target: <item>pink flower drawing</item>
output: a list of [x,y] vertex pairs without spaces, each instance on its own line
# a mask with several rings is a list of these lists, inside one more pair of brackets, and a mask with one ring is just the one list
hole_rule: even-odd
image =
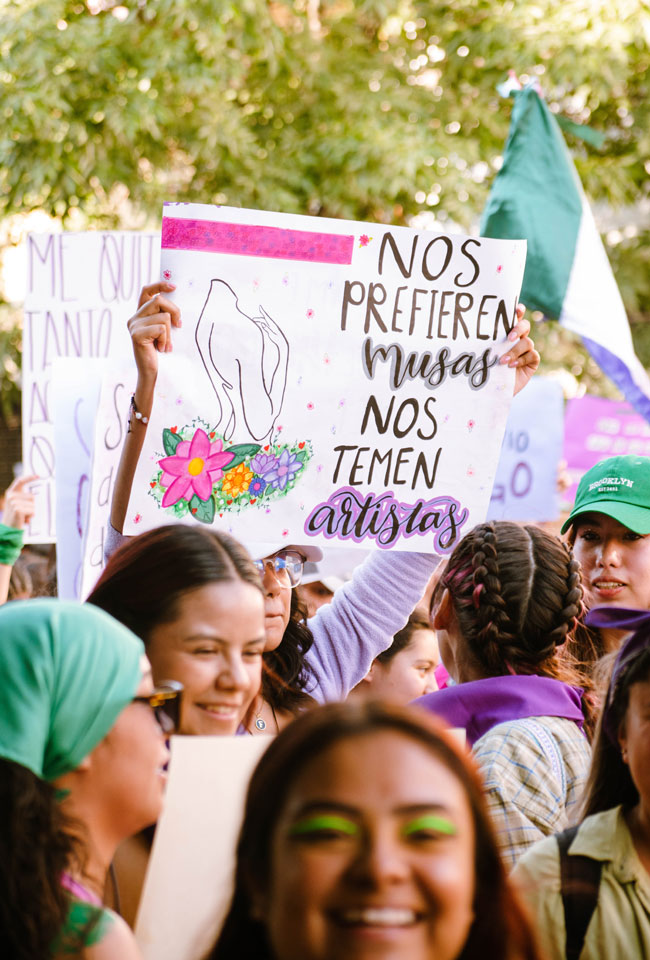
[[311,308],[306,311],[306,316],[308,319],[312,319],[314,316],[314,312]]
[[163,271],[163,276],[164,280],[168,281],[171,280],[172,274],[170,270],[166,269],[167,270]]
[[364,247],[368,245],[372,239],[372,238],[365,234],[364,234],[359,237],[359,247]]
[[222,468],[233,460],[234,454],[230,452],[224,452],[222,441],[218,440],[212,443],[203,429],[197,428],[191,441],[180,441],[173,456],[163,458],[157,462],[164,472],[160,482],[163,487],[167,487],[162,502],[162,508],[172,506],[182,499],[190,500],[194,493],[201,501],[207,501],[211,496],[213,484],[222,478],[223,474]]

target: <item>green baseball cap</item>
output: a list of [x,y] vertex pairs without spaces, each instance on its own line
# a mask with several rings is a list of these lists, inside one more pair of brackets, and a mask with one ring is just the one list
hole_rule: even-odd
[[570,515],[560,531],[564,534],[580,515],[589,512],[601,513],[611,517],[637,534],[650,534],[650,458],[627,455],[609,458],[598,463],[583,476],[578,486],[574,505]]

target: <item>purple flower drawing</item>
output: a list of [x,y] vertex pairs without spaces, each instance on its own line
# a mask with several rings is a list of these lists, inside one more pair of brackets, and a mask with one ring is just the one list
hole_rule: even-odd
[[268,483],[273,487],[277,489],[284,490],[297,472],[303,468],[303,463],[298,459],[296,454],[290,454],[288,449],[285,448],[278,459],[277,466],[265,473],[265,477]]
[[250,460],[250,467],[257,475],[264,476],[270,471],[276,468],[278,464],[278,458],[274,455],[259,453]]

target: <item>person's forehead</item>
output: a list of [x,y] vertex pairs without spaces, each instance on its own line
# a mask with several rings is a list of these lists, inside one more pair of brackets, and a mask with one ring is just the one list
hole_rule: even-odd
[[619,521],[605,513],[594,511],[590,511],[579,515],[575,522],[576,528],[587,525],[602,527],[611,525],[624,531],[626,531],[630,529]]
[[292,785],[288,800],[289,810],[315,802],[332,802],[365,808],[389,810],[396,806],[427,804],[431,805],[468,803],[463,786],[456,775],[433,749],[400,731],[386,729],[366,732],[336,741],[311,761],[307,762]]

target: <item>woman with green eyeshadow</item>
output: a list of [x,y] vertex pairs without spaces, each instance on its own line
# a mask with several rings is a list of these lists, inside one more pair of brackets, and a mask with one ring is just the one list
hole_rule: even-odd
[[226,921],[208,960],[476,960],[541,960],[535,938],[501,862],[475,766],[450,733],[437,720],[418,709],[375,702],[332,704],[312,709],[280,733],[262,757],[251,779],[238,846],[234,894]]
[[121,918],[101,906],[107,871],[119,841],[157,819],[161,809],[168,753],[164,738],[173,728],[180,686],[154,691],[142,641],[100,609],[54,600],[33,600],[9,604],[0,609],[0,673],[3,683],[0,717],[0,834],[1,840],[0,909],[3,955],[16,960],[45,960],[76,957],[85,960],[136,960],[141,957],[132,934]]

